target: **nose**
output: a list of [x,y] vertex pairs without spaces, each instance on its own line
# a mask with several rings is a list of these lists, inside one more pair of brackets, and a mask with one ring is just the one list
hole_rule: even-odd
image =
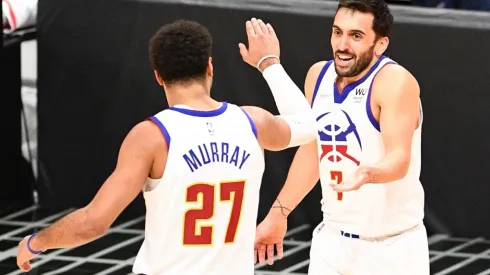
[[348,37],[344,35],[345,36],[343,36],[339,39],[338,46],[338,50],[341,51],[347,51],[349,50]]

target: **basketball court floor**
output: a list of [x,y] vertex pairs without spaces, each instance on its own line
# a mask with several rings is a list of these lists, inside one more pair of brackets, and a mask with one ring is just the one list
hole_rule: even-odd
[[[131,269],[134,258],[143,240],[144,216],[127,220],[119,219],[105,236],[92,243],[73,249],[64,249],[49,251],[39,256],[33,264],[35,268],[28,274],[35,275],[48,275],[63,274],[76,275],[80,274],[95,275],[125,275],[132,274]],[[434,235],[429,238],[432,274],[442,275],[446,274],[463,275],[490,275],[490,241],[482,238],[468,239],[451,237],[443,235]],[[0,274],[12,275],[23,274],[16,266],[16,246],[23,237],[36,231],[39,227],[43,227],[58,219],[72,210],[67,210],[55,213],[32,206],[0,217]],[[285,260],[277,261],[273,266],[261,265],[256,265],[256,275],[302,275],[307,274],[309,250],[310,245],[309,234],[304,234],[311,231],[308,225],[289,229],[285,243]]]

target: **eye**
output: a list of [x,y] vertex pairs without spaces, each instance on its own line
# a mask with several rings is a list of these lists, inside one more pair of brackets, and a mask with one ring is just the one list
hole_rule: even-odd
[[361,35],[357,33],[353,35],[355,40],[360,40],[362,37],[362,35]]
[[337,35],[341,35],[341,32],[339,30],[335,29],[334,31],[333,29],[333,34],[339,36]]

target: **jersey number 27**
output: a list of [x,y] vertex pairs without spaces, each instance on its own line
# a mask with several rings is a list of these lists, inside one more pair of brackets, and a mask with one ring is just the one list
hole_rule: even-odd
[[[184,217],[183,240],[183,245],[211,245],[213,242],[213,225],[200,226],[199,234],[197,230],[197,220],[210,220],[214,215],[215,203],[232,202],[231,212],[225,237],[224,243],[234,243],[236,232],[240,217],[244,193],[245,181],[233,181],[229,182],[223,182],[219,183],[219,194],[216,193],[216,188],[215,184],[207,183],[197,183],[188,187],[186,191],[186,202],[201,202],[201,207],[197,209],[191,209],[186,212]],[[219,197],[216,201],[216,195]]]

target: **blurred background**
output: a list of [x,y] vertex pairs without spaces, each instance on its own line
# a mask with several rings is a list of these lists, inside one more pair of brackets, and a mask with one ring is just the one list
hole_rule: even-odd
[[[302,87],[307,70],[315,61],[331,59],[330,32],[337,1],[317,0],[74,0],[2,0],[3,47],[1,54],[2,75],[0,85],[2,184],[0,195],[0,274],[20,274],[15,265],[15,246],[22,237],[56,220],[63,215],[88,203],[114,167],[119,147],[125,135],[134,124],[168,106],[164,94],[154,80],[147,54],[148,39],[158,27],[178,19],[196,20],[207,26],[214,37],[213,61],[215,67],[214,98],[242,105],[257,105],[277,114],[274,102],[265,82],[257,72],[242,61],[236,44],[246,41],[244,22],[253,16],[273,24],[280,39],[282,62],[298,86]],[[488,176],[490,149],[487,132],[490,125],[490,0],[402,0],[388,1],[396,19],[387,55],[411,71],[419,81],[424,110],[422,180],[426,194],[426,225],[429,232],[432,274],[490,275],[490,188]],[[39,257],[31,274],[130,274],[132,261],[143,239],[144,205],[141,196],[123,214],[106,236],[87,246],[50,252]],[[257,274],[307,274],[311,230],[321,221],[320,203],[321,193],[319,184],[290,216],[285,259],[272,266],[257,265]],[[266,154],[267,167],[262,187],[258,222],[263,219],[285,180],[295,149]]]

